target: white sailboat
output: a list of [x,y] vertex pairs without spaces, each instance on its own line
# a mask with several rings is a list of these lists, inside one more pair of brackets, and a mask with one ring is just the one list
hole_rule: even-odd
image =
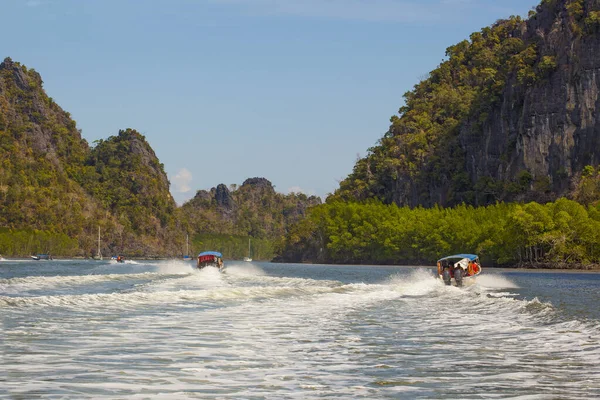
[[190,235],[186,234],[186,252],[184,256],[183,255],[183,260],[186,261],[192,260],[189,254],[189,236]]
[[100,248],[101,241],[100,234],[100,227],[98,227],[98,246],[97,253],[96,257],[100,260],[103,260],[102,254]]
[[244,257],[244,261],[249,262],[253,261],[252,260],[251,255],[251,239],[249,238],[248,252],[248,256],[246,257]]

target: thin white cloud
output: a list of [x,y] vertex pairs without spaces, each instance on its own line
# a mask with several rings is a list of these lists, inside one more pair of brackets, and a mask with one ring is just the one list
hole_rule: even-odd
[[192,180],[192,173],[185,168],[181,168],[178,172],[172,179],[174,186],[174,191],[178,193],[188,193],[191,189],[190,184]]

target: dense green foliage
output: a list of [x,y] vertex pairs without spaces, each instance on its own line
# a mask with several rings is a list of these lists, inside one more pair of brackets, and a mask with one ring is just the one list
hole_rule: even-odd
[[252,178],[239,187],[233,184],[231,194],[223,184],[220,196],[213,191],[197,198],[178,209],[169,191],[169,184],[164,168],[143,135],[132,129],[120,130],[118,134],[96,142],[92,148],[82,139],[74,121],[43,91],[41,78],[37,72],[7,58],[0,66],[0,227],[5,228],[0,245],[0,253],[10,257],[49,252],[57,256],[95,256],[98,251],[98,228],[101,234],[100,251],[105,256],[120,254],[127,256],[178,256],[184,254],[186,234],[190,236],[197,251],[220,249],[229,257],[242,258],[247,255],[247,239],[252,236],[254,259],[270,259],[273,254],[274,243],[282,239],[289,224],[302,218],[307,207],[320,203],[320,199],[299,194],[282,195],[275,192],[270,182],[263,178]]
[[357,203],[331,202],[311,209],[308,218],[295,225],[286,238],[286,245],[282,251],[283,259],[289,261],[311,261],[331,263],[431,264],[443,256],[455,253],[477,253],[486,265],[512,265],[520,263],[576,263],[583,264],[600,263],[600,207],[591,206],[587,208],[572,200],[560,199],[555,202],[542,205],[534,202],[526,204],[498,204],[476,208],[464,205],[444,209],[436,207],[430,209],[401,207],[373,201],[361,204]]
[[[88,248],[91,243],[91,236],[96,229],[96,221],[106,220],[106,212],[83,189],[73,181],[73,177],[81,173],[85,158],[89,151],[87,143],[82,139],[74,121],[42,91],[42,80],[38,73],[6,58],[0,66],[0,226],[15,229],[33,229],[51,231],[80,239],[80,249]],[[42,251],[36,248],[31,251]]]
[[320,203],[320,199],[299,194],[283,195],[275,192],[270,182],[263,178],[254,178],[239,187],[233,184],[231,194],[225,187],[218,199],[213,190],[178,209],[169,191],[169,183],[163,167],[143,135],[132,129],[120,130],[117,135],[98,141],[90,148],[77,129],[75,122],[45,94],[39,73],[7,58],[0,66],[0,227],[5,228],[0,245],[0,253],[10,256],[49,252],[57,256],[95,256],[98,251],[98,227],[101,233],[100,250],[103,255],[123,254],[127,256],[175,256],[184,254],[186,234],[193,238],[193,244],[199,251],[220,249],[228,257],[242,258],[247,255],[247,239],[252,236],[254,259],[271,259],[273,254],[274,243],[282,238],[289,224],[302,218],[308,206]]
[[120,253],[126,253],[130,255],[141,255],[160,250],[175,249],[170,239],[175,232],[175,203],[169,191],[169,185],[163,165],[159,163],[153,151],[147,143],[144,136],[132,129],[120,130],[117,136],[112,136],[105,140],[98,140],[85,161],[85,175],[78,177],[78,182],[118,220],[117,224],[109,230],[110,247],[115,248]]
[[282,194],[276,192],[269,181],[263,178],[252,178],[240,185],[231,185],[229,189],[222,185],[209,191],[199,191],[195,197],[180,208],[180,219],[182,228],[189,232],[195,232],[201,234],[204,244],[198,249],[203,250],[222,249],[223,255],[230,254],[234,258],[240,259],[247,255],[247,238],[252,237],[254,260],[269,260],[273,257],[275,248],[285,235],[289,226],[303,218],[307,208],[321,203],[320,198],[299,193]]
[[[74,121],[43,90],[41,77],[37,72],[7,58],[0,66],[0,226],[15,229],[34,229],[64,234],[72,238],[77,238],[78,244],[68,255],[91,255],[97,253],[97,228],[101,227],[103,254],[125,253],[130,255],[167,254],[177,251],[172,237],[177,233],[175,204],[169,192],[169,183],[163,168],[143,136],[130,128],[104,140],[100,140],[94,148],[90,148],[77,129]],[[31,249],[36,253],[43,250]]]
[[[99,140],[86,161],[86,166],[93,167],[97,176],[91,173],[92,179],[82,182],[87,189],[111,211],[125,214],[127,221],[122,221],[125,225],[130,226],[139,233],[154,234],[159,227],[164,227],[172,220],[175,204],[168,190],[168,182],[161,182],[160,177],[166,176],[163,165],[159,163],[153,151],[146,145],[144,136],[132,129],[120,130],[118,136],[112,136],[105,140]],[[141,150],[135,151],[136,147],[152,153],[146,154]]]
[[[387,203],[395,200],[392,196],[395,182],[400,176],[404,176],[418,186],[426,182],[438,182],[449,186],[448,204],[466,201],[475,204],[477,193],[463,170],[463,151],[457,139],[461,125],[470,117],[477,115],[480,122],[484,122],[490,109],[497,101],[510,74],[517,74],[524,85],[537,79],[536,65],[537,55],[535,44],[527,44],[513,34],[522,22],[521,17],[512,17],[471,35],[470,41],[465,40],[447,49],[448,60],[443,62],[412,90],[404,95],[405,105],[399,109],[400,116],[392,116],[390,129],[366,157],[358,161],[352,174],[341,183],[335,197],[342,199],[357,199],[378,198]],[[423,193],[424,200],[428,193]]]
[[580,179],[577,183],[574,195],[576,201],[585,205],[594,204],[600,204],[600,182],[600,167],[596,168],[589,165],[583,169]]
[[11,257],[41,253],[50,254],[54,256],[65,256],[75,254],[78,249],[78,242],[64,234],[35,230],[17,230],[4,228],[0,228],[0,248],[3,256]]

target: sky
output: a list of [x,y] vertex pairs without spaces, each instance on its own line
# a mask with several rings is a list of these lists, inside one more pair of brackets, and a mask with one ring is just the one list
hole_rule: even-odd
[[221,183],[241,185],[248,177],[264,177],[271,181],[279,193],[301,192],[326,198],[352,170],[358,157],[364,157],[388,129],[390,117],[404,104],[402,96],[444,60],[446,48],[500,19],[515,15],[525,16],[540,0],[0,0],[4,33],[0,60],[9,57],[41,73],[46,93],[70,114],[89,143],[117,135],[120,129],[132,128],[143,134],[166,169],[174,199],[181,205],[201,189],[207,190]]

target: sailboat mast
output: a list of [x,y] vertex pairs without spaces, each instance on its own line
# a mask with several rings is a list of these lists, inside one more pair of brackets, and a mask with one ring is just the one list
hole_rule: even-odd
[[98,246],[97,255],[100,260],[102,260],[102,256],[100,248],[101,239],[100,236],[100,228],[98,225]]

